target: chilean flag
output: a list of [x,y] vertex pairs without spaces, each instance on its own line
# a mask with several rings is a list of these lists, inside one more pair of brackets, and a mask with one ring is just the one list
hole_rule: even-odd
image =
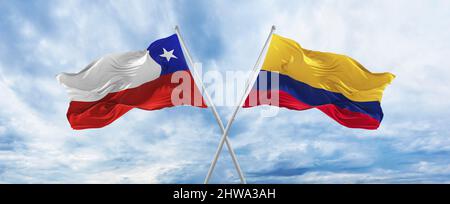
[[[80,72],[75,74],[62,73],[57,76],[57,80],[66,88],[71,101],[67,113],[68,121],[73,129],[101,128],[111,123],[133,108],[148,110],[155,110],[180,105],[189,105],[203,108],[207,107],[199,90],[196,86],[187,64],[177,35],[175,34],[169,37],[157,40],[150,45],[147,50],[107,55],[93,62]],[[174,98],[183,99],[175,102]]]

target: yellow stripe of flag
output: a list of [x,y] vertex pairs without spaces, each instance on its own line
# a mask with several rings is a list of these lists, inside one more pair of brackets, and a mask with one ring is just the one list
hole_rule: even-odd
[[384,88],[396,77],[390,73],[372,73],[366,69],[360,64],[348,56],[330,53],[314,51],[304,49],[296,42],[290,39],[274,34],[271,41],[262,69],[263,70],[275,72],[286,75],[296,80],[307,84],[313,87],[322,89],[342,94],[352,101],[364,102],[371,101],[381,101]]

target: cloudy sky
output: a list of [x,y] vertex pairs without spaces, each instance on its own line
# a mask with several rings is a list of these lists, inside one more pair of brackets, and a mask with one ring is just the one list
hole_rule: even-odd
[[[104,0],[100,1],[0,0],[0,183],[202,183],[219,140],[220,131],[210,111],[189,107],[179,107],[150,112],[135,109],[104,129],[72,131],[65,116],[69,101],[65,90],[55,81],[55,75],[61,72],[77,72],[92,61],[105,54],[145,49],[153,40],[173,34],[174,25],[180,25],[195,61],[203,63],[203,70],[214,70],[224,73],[228,70],[248,71],[252,68],[271,26],[276,25],[278,34],[294,39],[309,49],[342,53],[353,57],[374,72],[392,71],[398,78],[386,89],[382,104],[385,117],[379,130],[373,131],[349,129],[341,126],[317,110],[297,112],[282,109],[276,117],[264,118],[259,115],[263,107],[243,110],[239,113],[231,132],[230,139],[249,183],[450,183],[450,67],[447,62],[450,55],[450,1],[401,0],[277,1],[137,1]],[[227,151],[224,151],[211,181],[215,183],[239,183],[239,178],[235,172]],[[219,107],[224,122],[230,117],[231,107]]]

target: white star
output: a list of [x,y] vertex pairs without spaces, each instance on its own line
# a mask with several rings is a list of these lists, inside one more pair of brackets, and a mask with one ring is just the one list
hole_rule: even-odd
[[159,56],[161,57],[165,57],[168,62],[169,62],[171,58],[173,58],[177,59],[177,57],[173,54],[174,50],[168,51],[164,48],[163,47],[163,51],[164,53]]

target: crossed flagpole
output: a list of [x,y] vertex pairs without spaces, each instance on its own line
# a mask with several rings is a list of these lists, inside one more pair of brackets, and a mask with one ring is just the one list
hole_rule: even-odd
[[241,169],[235,153],[228,138],[228,134],[232,124],[238,112],[245,102],[245,100],[248,95],[249,94],[261,68],[260,64],[263,55],[266,51],[267,46],[276,28],[273,26],[261,51],[246,83],[246,87],[243,95],[239,102],[235,108],[232,115],[227,124],[225,128],[223,123],[211,98],[204,85],[202,80],[197,71],[189,51],[186,46],[183,39],[178,26],[176,26],[175,31],[180,41],[181,45],[184,50],[194,73],[195,81],[201,85],[202,91],[206,97],[207,102],[222,132],[222,135],[218,146],[205,179],[204,183],[208,184],[212,175],[221,152],[225,143],[232,159],[234,165],[239,176],[241,183],[245,184],[247,183],[244,175]]

